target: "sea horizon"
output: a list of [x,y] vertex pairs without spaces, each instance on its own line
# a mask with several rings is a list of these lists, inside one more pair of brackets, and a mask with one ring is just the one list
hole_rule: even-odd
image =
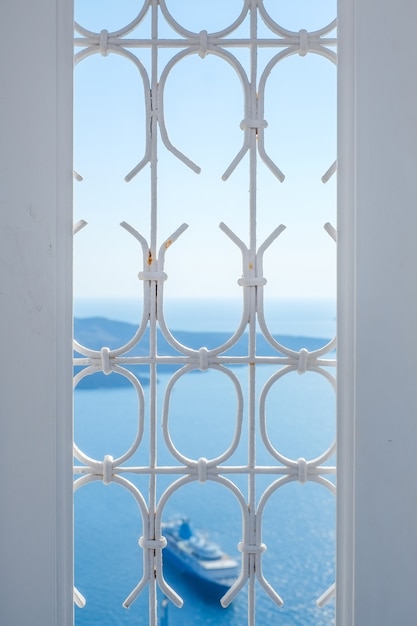
[[[271,334],[332,339],[336,333],[336,302],[332,299],[312,299],[308,298],[266,299],[264,307],[265,319]],[[167,324],[171,329],[198,332],[211,331],[232,332],[240,323],[242,308],[242,300],[229,298],[186,299],[178,298],[164,301],[164,313]],[[112,320],[137,324],[141,317],[142,310],[141,298],[75,298],[74,303],[74,317],[80,318],[93,317],[102,317]]]

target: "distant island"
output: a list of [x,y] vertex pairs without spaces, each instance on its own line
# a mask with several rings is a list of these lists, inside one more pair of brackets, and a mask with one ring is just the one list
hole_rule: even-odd
[[[136,331],[136,326],[130,323],[108,319],[103,317],[74,318],[74,336],[77,342],[86,347],[95,350],[99,350],[104,346],[113,349],[123,346],[133,337]],[[203,346],[211,349],[222,344],[231,337],[231,333],[223,332],[195,332],[180,330],[171,333],[180,343],[190,348],[197,350]],[[107,376],[100,371],[93,375],[84,377],[78,385],[76,389],[112,388],[129,386],[130,382],[125,377],[118,375]],[[288,348],[295,351],[305,348],[310,351],[316,350],[325,345],[329,339],[305,337],[274,335],[275,339]],[[147,328],[138,345],[129,352],[128,356],[145,356],[149,354],[149,328]],[[179,353],[171,346],[167,342],[163,335],[158,330],[158,350],[161,355],[175,356]],[[247,333],[237,343],[227,351],[227,355],[240,356],[247,354]],[[277,355],[275,349],[270,346],[262,335],[258,334],[257,339],[258,353],[267,356]],[[148,384],[147,366],[128,366],[138,376],[142,384]],[[176,371],[177,365],[164,365],[164,371]],[[74,368],[74,373],[78,372],[82,367],[78,366]],[[74,356],[81,356],[78,352]]]

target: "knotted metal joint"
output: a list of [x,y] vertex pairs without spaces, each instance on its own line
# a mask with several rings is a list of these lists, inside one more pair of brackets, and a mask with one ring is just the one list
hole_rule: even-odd
[[252,287],[263,286],[267,284],[267,282],[266,278],[262,277],[242,277],[237,281],[240,286],[248,287]]
[[101,366],[102,370],[105,375],[109,375],[111,373],[112,369],[110,358],[110,349],[107,347],[102,347],[100,352],[101,358]]
[[308,33],[305,29],[301,29],[299,32],[299,55],[303,57],[307,55],[309,48],[309,40]]
[[164,281],[166,280],[168,276],[165,272],[155,271],[142,271],[138,273],[139,280],[158,281]]
[[100,33],[99,40],[99,46],[100,54],[103,56],[108,56],[109,52],[108,47],[108,37],[109,33],[106,29],[102,29]]
[[300,457],[302,458],[297,459],[298,473],[298,480],[301,484],[305,484],[307,482],[308,478],[308,464],[306,460],[307,459]]
[[307,370],[308,363],[309,357],[309,353],[307,349],[303,348],[299,351],[299,352],[297,368],[297,373],[301,375],[302,374],[304,374]]
[[266,551],[267,547],[264,543],[256,544],[245,544],[244,542],[240,542],[238,545],[238,549],[241,553],[248,554],[260,554]]
[[142,536],[139,539],[139,546],[144,549],[152,549],[150,550],[162,549],[166,547],[167,543],[167,541],[165,537],[161,537],[160,539],[147,539]]
[[207,30],[201,30],[199,34],[199,44],[200,46],[199,55],[202,59],[203,58],[207,55],[208,45],[208,34]]
[[261,128],[265,129],[268,125],[267,121],[258,119],[257,119],[246,118],[241,121],[240,126],[241,130],[253,129],[257,129]]
[[199,370],[204,371],[208,370],[209,365],[208,350],[206,347],[201,347],[198,352],[199,356]]
[[103,482],[105,485],[109,485],[112,481],[113,471],[113,457],[110,455],[106,455],[104,458],[102,466]]
[[208,460],[204,457],[202,457],[198,460],[197,465],[197,471],[198,481],[201,483],[205,482],[207,479]]

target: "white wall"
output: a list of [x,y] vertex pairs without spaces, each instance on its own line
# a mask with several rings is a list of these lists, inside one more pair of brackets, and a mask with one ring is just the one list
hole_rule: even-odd
[[339,0],[340,54],[339,256],[340,321],[339,368],[339,495],[338,624],[345,626],[385,626],[417,624],[416,597],[417,563],[417,486],[415,464],[417,445],[417,422],[415,394],[417,375],[417,205],[417,49],[416,45],[417,3],[409,0]]
[[72,186],[71,123],[72,14],[71,3],[65,0],[15,0],[0,3],[0,217],[0,313],[1,317],[0,404],[0,625],[5,626],[66,626],[72,623],[71,456],[71,190]]

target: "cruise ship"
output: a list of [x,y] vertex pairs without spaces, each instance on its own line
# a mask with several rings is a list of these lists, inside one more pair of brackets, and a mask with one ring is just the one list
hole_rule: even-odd
[[237,579],[239,571],[239,562],[222,551],[220,547],[208,538],[205,533],[198,531],[192,531],[188,518],[181,518],[168,521],[162,524],[162,531],[168,543],[163,551],[163,556],[177,569],[183,573],[190,575],[206,585],[210,585],[211,591],[218,593],[225,593]]

